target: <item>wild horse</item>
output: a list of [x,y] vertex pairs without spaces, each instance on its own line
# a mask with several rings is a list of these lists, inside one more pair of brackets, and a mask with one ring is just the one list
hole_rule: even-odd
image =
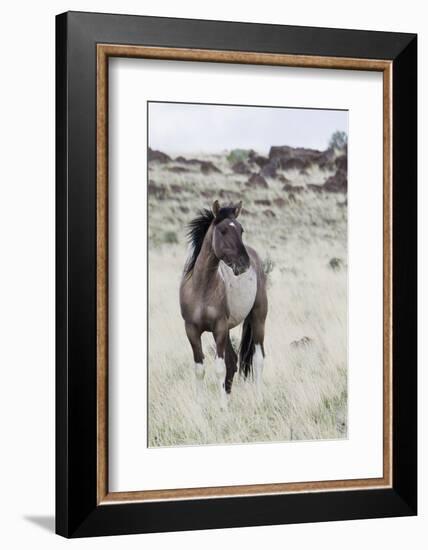
[[187,336],[193,351],[197,389],[200,394],[205,373],[204,358],[201,341],[202,332],[212,332],[216,345],[215,372],[217,377],[222,409],[227,405],[226,394],[230,394],[233,380],[237,367],[238,358],[231,341],[229,331],[243,322],[242,335],[239,351],[239,370],[246,377],[252,374],[257,386],[259,397],[264,358],[264,341],[265,323],[268,307],[266,288],[266,278],[261,261],[256,251],[243,243],[243,228],[237,219],[242,207],[242,203],[221,207],[216,200],[211,210],[203,209],[196,218],[190,222],[188,236],[192,248],[184,269],[180,290],[180,305]]

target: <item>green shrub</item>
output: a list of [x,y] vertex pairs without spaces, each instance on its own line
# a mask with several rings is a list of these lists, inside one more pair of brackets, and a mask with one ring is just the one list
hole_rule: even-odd
[[233,165],[239,162],[245,162],[248,158],[250,152],[249,150],[239,149],[234,149],[232,150],[231,150],[227,157],[228,162]]
[[262,261],[262,268],[265,274],[267,275],[272,272],[275,266],[275,264],[273,260],[268,256]]
[[177,234],[173,231],[168,231],[164,233],[164,242],[170,244],[176,244],[178,243],[178,239]]

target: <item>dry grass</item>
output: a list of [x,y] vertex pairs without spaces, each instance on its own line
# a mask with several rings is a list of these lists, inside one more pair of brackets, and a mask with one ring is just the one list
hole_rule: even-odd
[[[307,192],[293,196],[282,190],[283,182],[268,179],[269,189],[249,189],[244,185],[248,177],[232,174],[225,156],[210,156],[211,160],[222,170],[222,174],[201,175],[196,166],[190,173],[178,174],[170,172],[166,166],[152,165],[148,176],[167,189],[163,200],[151,197],[149,207],[149,233],[150,237],[149,280],[150,295],[149,324],[149,446],[166,446],[344,438],[347,433],[347,222],[343,196],[325,193]],[[261,403],[256,400],[254,385],[236,376],[227,412],[220,410],[213,370],[214,350],[210,333],[202,336],[206,361],[205,398],[202,405],[195,399],[192,355],[179,310],[178,291],[181,273],[186,254],[185,225],[200,207],[208,207],[221,191],[241,195],[246,210],[242,216],[246,242],[255,247],[264,259],[269,259],[270,267],[268,292],[269,304],[265,345],[266,355]],[[329,176],[314,170],[304,177],[311,183],[323,183],[319,178]],[[285,176],[297,185],[303,183],[299,175],[290,173]],[[340,260],[339,269],[332,269],[329,262],[333,257]],[[240,331],[240,327],[232,332],[234,342],[239,343]],[[254,200],[269,200],[271,205],[258,206]],[[292,345],[306,336],[310,342]],[[283,198],[286,204],[278,205],[273,200]],[[214,197],[201,198],[201,191]],[[265,214],[265,209],[273,212],[274,216]],[[227,202],[227,196],[220,201]]]

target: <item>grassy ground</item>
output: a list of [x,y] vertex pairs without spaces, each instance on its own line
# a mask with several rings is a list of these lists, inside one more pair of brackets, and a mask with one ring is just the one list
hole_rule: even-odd
[[[247,176],[233,174],[225,156],[205,156],[222,171],[202,176],[198,166],[189,167],[190,172],[176,173],[170,169],[175,165],[151,163],[148,177],[164,190],[149,199],[149,446],[166,446],[344,438],[347,433],[347,219],[346,196],[312,191],[292,193],[283,190],[284,183],[277,179],[267,179],[269,189],[250,189],[246,186]],[[270,266],[268,293],[269,305],[265,346],[266,354],[262,402],[256,401],[254,385],[236,376],[227,412],[220,410],[213,369],[214,349],[210,333],[202,336],[207,367],[205,399],[201,406],[194,397],[193,359],[180,314],[178,294],[181,273],[186,256],[185,225],[201,207],[209,207],[217,197],[223,203],[241,198],[244,204],[241,222],[245,229],[245,242],[254,247]],[[283,175],[293,184],[322,183],[328,175],[315,167],[303,175],[293,171]],[[234,343],[239,344],[240,327],[232,332]]]

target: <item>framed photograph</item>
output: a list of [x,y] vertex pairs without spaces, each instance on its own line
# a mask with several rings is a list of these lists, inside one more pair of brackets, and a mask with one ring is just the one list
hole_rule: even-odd
[[58,535],[74,537],[415,515],[417,511],[416,244],[417,37],[409,34],[69,12],[56,17],[57,221],[56,522]]

